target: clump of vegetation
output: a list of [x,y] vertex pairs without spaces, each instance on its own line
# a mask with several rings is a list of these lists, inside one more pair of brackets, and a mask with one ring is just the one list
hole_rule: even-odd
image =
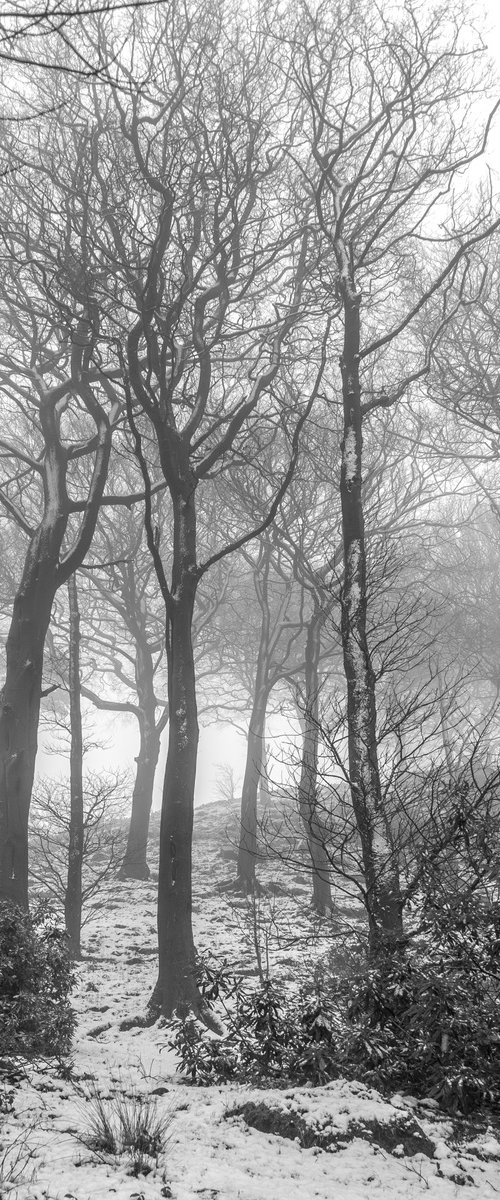
[[417,938],[394,953],[379,956],[376,962],[342,976],[325,975],[320,990],[296,996],[284,992],[268,981],[252,992],[235,980],[230,987],[225,971],[213,973],[205,984],[205,995],[211,1003],[222,995],[226,1008],[226,1032],[222,1039],[209,1035],[193,1017],[176,1018],[170,1044],[178,1053],[182,1069],[194,1084],[202,1085],[230,1079],[272,1084],[320,1084],[342,1075],[391,1092],[399,1089],[435,1099],[448,1111],[469,1113],[485,1106],[496,1106],[500,1099],[500,906],[469,895],[460,902],[426,909]]
[[172,1034],[169,1044],[179,1055],[182,1070],[194,1084],[202,1085],[229,1080],[273,1084],[286,1080],[303,1083],[321,1084],[339,1075],[331,1023],[332,1014],[317,995],[292,999],[271,980],[266,980],[255,990],[247,989],[240,980],[232,978],[225,970],[209,970],[205,964],[200,986],[206,1002],[211,1003],[217,998],[223,1001],[226,1030],[223,1037],[211,1036],[195,1018],[189,1015],[177,1016],[172,1023]]
[[344,981],[338,992],[346,998],[345,1040],[341,1049],[350,1073],[384,1089],[399,1089],[433,1097],[448,1110],[469,1113],[485,1105],[497,1105],[500,1098],[500,906],[471,896],[426,910],[418,938],[398,954],[384,956],[357,978]]
[[39,905],[30,915],[11,902],[1,901],[0,906],[0,1044],[3,1055],[20,1055],[28,1057],[35,1055],[63,1056],[69,1052],[74,1025],[74,1017],[69,1000],[73,979],[72,967],[65,933],[57,924],[47,905]]
[[149,1174],[167,1144],[169,1131],[174,1115],[174,1110],[170,1108],[159,1114],[156,1098],[134,1090],[121,1089],[114,1096],[103,1098],[94,1084],[89,1092],[85,1109],[86,1128],[80,1133],[80,1139],[86,1147],[98,1154],[116,1156],[126,1154],[130,1161],[130,1174],[134,1176]]
[[[0,1198],[10,1194],[18,1194],[11,1189],[16,1189],[19,1185],[31,1182],[29,1169],[32,1153],[29,1144],[29,1130],[22,1130],[14,1140],[9,1139],[9,1144],[5,1145],[0,1142]],[[31,1179],[35,1171],[31,1170]]]

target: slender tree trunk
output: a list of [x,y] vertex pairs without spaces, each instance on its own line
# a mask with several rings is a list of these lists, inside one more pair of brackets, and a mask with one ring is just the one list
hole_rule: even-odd
[[360,329],[360,295],[356,293],[348,251],[339,239],[337,244],[344,304],[344,341],[341,362],[344,418],[341,478],[341,491],[344,567],[342,606],[342,640],[347,692],[349,763],[352,803],[361,842],[370,933],[371,952],[375,954],[382,945],[392,942],[402,935],[402,913],[398,872],[385,825],[377,753],[375,683],[366,633],[366,561],[361,483],[362,433],[361,396],[359,373]]
[[441,732],[444,752],[447,769],[450,776],[452,778],[456,770],[456,765],[453,754],[451,737],[448,720],[448,711],[441,695],[439,703],[441,723]]
[[258,796],[258,803],[262,812],[269,806],[271,799],[270,786],[268,768],[268,752],[266,734],[264,729],[262,744],[262,760]]
[[457,765],[456,761],[454,760],[453,745],[449,721],[449,705],[447,705],[445,698],[445,685],[443,677],[439,669],[437,674],[439,690],[439,699],[440,721],[441,734],[446,765],[451,778],[455,774]]
[[147,880],[151,874],[147,861],[147,850],[150,816],[152,806],[154,782],[160,747],[160,739],[155,726],[154,712],[148,716],[143,714],[139,722],[140,728],[140,743],[132,801],[132,807],[126,851],[119,873],[119,879],[134,879]]
[[256,886],[257,827],[257,810],[259,790],[265,769],[265,731],[266,711],[270,688],[269,684],[270,632],[271,621],[268,594],[268,581],[271,557],[270,545],[267,539],[262,544],[258,562],[254,570],[254,585],[261,612],[261,625],[254,686],[254,693],[247,740],[247,751],[241,803],[240,824],[240,835],[237,864],[236,887],[246,894],[254,893]]
[[318,810],[318,744],[319,738],[318,719],[319,665],[321,645],[321,629],[323,621],[323,612],[316,603],[308,628],[305,653],[305,709],[302,714],[303,732],[303,744],[300,782],[299,787],[299,811],[305,830],[312,867],[313,894],[312,901],[314,909],[322,915],[330,914],[333,908],[330,881],[330,861],[326,846],[327,832]]
[[68,582],[69,614],[69,683],[71,740],[70,753],[70,817],[67,882],[65,896],[65,922],[72,956],[77,959],[81,958],[82,877],[84,837],[83,769],[83,741],[81,707],[80,652],[80,618],[76,577],[73,573]]
[[36,758],[42,681],[44,645],[56,588],[56,567],[63,531],[62,523],[57,519],[53,526],[43,521],[30,545],[20,586],[14,602],[12,618],[6,645],[6,678],[0,697],[0,898],[10,900],[24,908],[28,908],[28,821]]
[[256,886],[257,826],[257,810],[259,787],[261,782],[263,767],[266,711],[268,695],[267,689],[257,681],[248,734],[246,763],[242,791],[240,827],[240,838],[237,863],[237,886],[247,894],[252,893]]

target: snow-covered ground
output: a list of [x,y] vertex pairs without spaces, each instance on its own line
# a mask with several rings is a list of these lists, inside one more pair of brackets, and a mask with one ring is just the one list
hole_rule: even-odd
[[[23,1200],[159,1200],[162,1196],[175,1200],[252,1200],[370,1200],[375,1193],[389,1200],[409,1200],[426,1193],[437,1200],[500,1195],[500,1142],[495,1128],[453,1121],[438,1112],[433,1102],[419,1103],[407,1096],[386,1098],[360,1084],[340,1080],[318,1088],[257,1089],[236,1084],[197,1089],[179,1079],[174,1053],[168,1048],[168,1027],[132,1025],[131,1018],[142,1016],[155,980],[155,881],[148,883],[110,883],[102,893],[102,906],[87,927],[75,1001],[78,1014],[71,1079],[63,1078],[57,1064],[38,1063],[15,1090],[15,1109],[0,1125],[0,1181],[17,1160],[13,1181],[0,1194]],[[233,871],[233,864],[221,855],[220,807],[210,806],[197,814],[195,926],[198,945],[236,960],[248,975],[256,970],[251,934],[244,923],[244,903],[227,899],[220,887]],[[148,1096],[168,1125],[167,1143],[157,1159],[144,1159],[149,1173],[133,1176],[130,1156],[91,1151],[84,1143],[97,1093],[110,1113],[123,1096]],[[307,883],[298,874],[293,893],[262,906],[260,937],[263,947],[274,919],[288,912],[289,944],[270,950],[283,976],[297,970],[301,932],[310,944],[313,934],[317,953],[328,944],[328,926],[318,935],[299,900],[307,897]]]

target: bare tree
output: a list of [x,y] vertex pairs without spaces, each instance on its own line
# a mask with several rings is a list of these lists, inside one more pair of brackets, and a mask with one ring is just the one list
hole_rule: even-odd
[[[147,845],[154,784],[162,734],[168,725],[167,672],[165,649],[165,611],[151,556],[144,542],[143,515],[139,508],[129,510],[122,508],[110,515],[107,509],[102,510],[96,533],[92,563],[85,564],[87,583],[83,630],[84,674],[82,693],[99,711],[135,717],[139,733],[139,740],[127,848],[120,872],[120,878],[148,879]],[[204,586],[198,593],[194,616],[195,644],[194,656],[198,681],[202,685],[201,710],[207,720],[210,716],[215,678],[218,692],[223,681],[213,617],[223,607],[224,582],[215,572],[214,586]],[[158,495],[154,523],[158,530],[168,519]]]
[[266,772],[265,751],[265,735],[266,715],[270,694],[283,679],[299,668],[303,658],[303,633],[304,623],[295,592],[293,576],[285,576],[279,570],[279,552],[273,544],[272,536],[265,532],[260,539],[256,557],[247,559],[251,566],[254,591],[260,615],[257,652],[253,677],[252,701],[247,741],[247,751],[241,803],[241,826],[237,865],[237,886],[246,892],[252,892],[256,887],[255,870],[257,854],[257,803],[260,785]]
[[327,835],[321,816],[318,792],[319,706],[320,683],[319,670],[321,655],[321,635],[329,610],[328,606],[319,602],[316,598],[308,624],[305,650],[303,702],[300,706],[303,729],[303,741],[300,778],[298,786],[299,811],[305,830],[312,867],[313,895],[312,900],[314,909],[323,916],[331,912],[333,908],[330,877],[330,860],[328,852]]
[[156,578],[151,557],[143,542],[143,520],[140,511],[135,512],[124,510],[110,518],[105,511],[101,514],[93,556],[96,562],[86,565],[87,582],[84,631],[85,668],[81,694],[101,712],[121,713],[135,718],[140,733],[127,846],[120,872],[120,878],[148,879],[150,871],[147,862],[147,844],[154,783],[162,733],[168,722],[168,701],[159,693],[166,688],[166,681],[158,685],[165,659],[164,615],[158,603]]
[[[97,775],[85,771],[83,779],[83,810],[81,862],[82,867],[79,935],[96,908],[102,907],[102,887],[114,875],[123,856],[125,840],[123,830],[128,780],[115,774],[100,771]],[[66,906],[70,841],[71,805],[68,785],[64,780],[40,779],[35,785],[30,813],[30,878],[41,893],[50,896],[64,912]]]
[[[373,951],[402,935],[401,899],[397,864],[388,842],[377,753],[375,682],[366,629],[366,561],[362,483],[362,432],[370,411],[397,403],[428,370],[434,346],[451,315],[450,285],[467,275],[468,254],[500,225],[491,212],[491,196],[487,193],[474,210],[458,205],[460,174],[483,153],[495,108],[481,125],[467,119],[471,94],[480,88],[481,41],[464,30],[462,10],[421,14],[411,5],[395,21],[369,5],[354,3],[340,25],[326,4],[301,14],[295,27],[292,50],[295,80],[309,139],[310,159],[302,164],[314,205],[319,237],[336,266],[343,327],[340,364],[344,419],[341,485],[344,573],[342,604],[342,636],[348,695],[349,739],[349,771],[352,801],[363,847],[364,872],[373,897],[371,935]],[[436,231],[437,211],[442,222],[445,197],[449,197],[442,237]],[[420,335],[425,328],[424,349]]]
[[[86,318],[79,321],[70,347],[52,357],[45,344],[49,331],[41,332],[36,313],[37,303],[28,293],[19,298],[25,287],[20,238],[10,241],[11,265],[4,277],[3,317],[10,322],[11,336],[2,342],[1,369],[5,405],[11,405],[17,423],[19,408],[26,413],[27,449],[1,439],[6,469],[0,502],[15,518],[29,539],[29,548],[15,600],[6,648],[6,674],[0,702],[0,894],[26,907],[28,898],[28,862],[27,823],[35,763],[42,680],[44,645],[55,593],[82,562],[90,546],[106,478],[115,409],[107,412],[102,397],[89,380],[93,331]],[[93,471],[82,500],[75,501],[68,492],[70,466],[87,454],[93,458]],[[82,441],[66,434],[69,402],[87,413],[96,433],[86,429]],[[26,513],[27,478],[35,483]],[[84,510],[79,526],[75,528],[73,513]],[[41,520],[34,515],[38,503],[42,509]],[[18,255],[14,272],[14,254]]]
[[[22,67],[47,72],[62,72],[85,79],[96,79],[100,82],[112,82],[113,60],[102,54],[99,40],[88,36],[87,21],[95,17],[119,22],[121,13],[165,5],[169,0],[76,0],[13,0],[0,10],[0,61],[17,71],[17,78]],[[24,90],[23,105],[19,110],[19,92],[15,85],[14,72],[10,89],[12,106],[10,119],[33,119],[40,111],[29,99],[29,86]]]
[[[106,340],[92,346],[94,372],[108,392],[124,386],[129,424],[144,480],[147,536],[165,603],[167,630],[169,740],[162,810],[158,915],[160,963],[152,1006],[168,1014],[185,1003],[201,1012],[202,1002],[196,986],[191,911],[191,843],[198,729],[192,637],[193,610],[199,581],[214,564],[269,525],[295,468],[299,435],[319,388],[325,354],[302,310],[303,285],[310,265],[309,240],[299,218],[300,201],[292,193],[284,145],[292,135],[285,85],[274,95],[275,107],[270,125],[266,96],[278,81],[273,57],[252,20],[239,22],[220,6],[192,5],[188,10],[173,2],[132,20],[126,53],[120,57],[120,39],[108,40],[102,21],[97,30],[106,56],[115,56],[118,86],[109,92],[66,76],[57,80],[56,95],[72,102],[71,122],[51,126],[39,168],[43,173],[49,157],[71,229],[84,229],[84,249],[78,263],[80,290],[95,301]],[[250,473],[258,444],[259,422],[268,429],[278,422],[282,428],[284,452],[279,476],[262,521],[253,529],[236,519],[233,537],[213,549],[207,537],[203,562],[197,532],[200,492],[210,498],[213,477],[235,452]],[[150,494],[163,478],[172,507],[167,525],[155,532]],[[57,270],[61,313],[77,268],[73,252]],[[158,458],[162,475],[154,475]]]

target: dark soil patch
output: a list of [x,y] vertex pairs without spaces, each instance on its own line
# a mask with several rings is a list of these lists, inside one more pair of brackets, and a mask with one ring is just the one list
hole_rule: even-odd
[[[482,1151],[476,1143],[484,1135],[493,1135],[496,1140],[500,1142],[500,1112],[488,1111],[487,1115],[468,1118],[460,1117],[455,1117],[452,1122],[453,1134],[452,1145],[459,1154],[469,1155],[482,1161],[492,1161],[500,1158],[500,1152],[493,1150]],[[490,1136],[487,1141],[491,1141]]]
[[392,1154],[397,1149],[399,1154],[410,1156],[420,1153],[432,1159],[435,1149],[434,1144],[426,1135],[414,1118],[408,1115],[399,1114],[390,1122],[384,1123],[375,1119],[362,1122],[350,1121],[346,1130],[340,1130],[327,1126],[323,1128],[308,1123],[307,1119],[299,1113],[270,1106],[263,1102],[249,1101],[228,1111],[226,1117],[241,1116],[249,1126],[263,1132],[298,1141],[303,1148],[315,1147],[326,1150],[339,1149],[355,1138],[361,1138]]

